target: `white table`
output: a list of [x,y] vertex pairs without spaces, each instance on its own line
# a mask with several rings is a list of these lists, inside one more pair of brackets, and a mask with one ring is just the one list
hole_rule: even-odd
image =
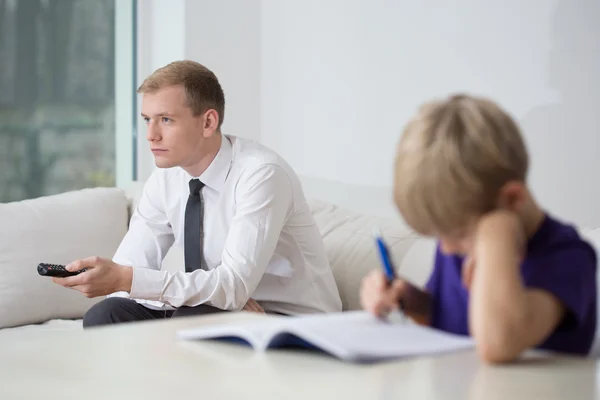
[[51,332],[41,338],[39,332],[7,336],[0,343],[0,399],[154,399],[171,400],[236,398],[241,399],[455,399],[597,399],[597,363],[591,360],[563,357],[530,359],[511,366],[486,366],[480,363],[472,351],[429,357],[366,365],[347,364],[327,356],[309,352],[282,350],[259,353],[238,345],[207,342],[183,342],[176,339],[175,332],[179,329],[220,322],[263,318],[257,314],[239,313],[128,324],[83,331]]

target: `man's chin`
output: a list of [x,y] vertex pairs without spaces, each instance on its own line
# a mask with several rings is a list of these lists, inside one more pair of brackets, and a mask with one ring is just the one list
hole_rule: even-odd
[[167,160],[155,158],[155,163],[156,167],[161,168],[171,168],[175,166],[176,165],[168,160]]

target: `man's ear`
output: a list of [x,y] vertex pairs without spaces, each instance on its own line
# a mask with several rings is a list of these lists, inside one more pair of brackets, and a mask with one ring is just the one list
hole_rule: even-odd
[[218,131],[219,121],[219,116],[216,110],[212,109],[208,109],[204,114],[203,118],[202,118],[204,137],[207,138],[211,136]]
[[526,201],[528,194],[527,188],[523,182],[517,181],[509,181],[500,189],[499,198],[499,207],[513,212],[519,213]]

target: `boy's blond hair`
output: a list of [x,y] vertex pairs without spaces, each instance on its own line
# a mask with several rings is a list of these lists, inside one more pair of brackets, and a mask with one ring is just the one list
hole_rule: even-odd
[[416,231],[425,235],[452,234],[465,227],[471,218],[479,216],[496,208],[500,189],[506,182],[515,180],[525,182],[529,164],[527,149],[519,129],[513,119],[496,104],[488,99],[466,95],[455,95],[446,99],[434,101],[424,104],[406,126],[398,147],[395,166],[395,202],[406,222]]
[[187,100],[187,104],[191,109],[194,116],[198,116],[210,109],[216,110],[219,116],[218,130],[224,121],[224,114],[225,100],[222,88],[217,78],[214,73],[204,66],[196,62],[187,60],[173,62],[157,70],[147,77],[137,91],[139,93],[153,93],[165,87],[177,85],[183,85],[186,93]]

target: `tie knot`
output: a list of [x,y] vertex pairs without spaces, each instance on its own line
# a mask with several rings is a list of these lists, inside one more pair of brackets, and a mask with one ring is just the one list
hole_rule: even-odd
[[204,185],[205,184],[198,179],[191,179],[189,182],[190,194],[193,196],[198,196]]

